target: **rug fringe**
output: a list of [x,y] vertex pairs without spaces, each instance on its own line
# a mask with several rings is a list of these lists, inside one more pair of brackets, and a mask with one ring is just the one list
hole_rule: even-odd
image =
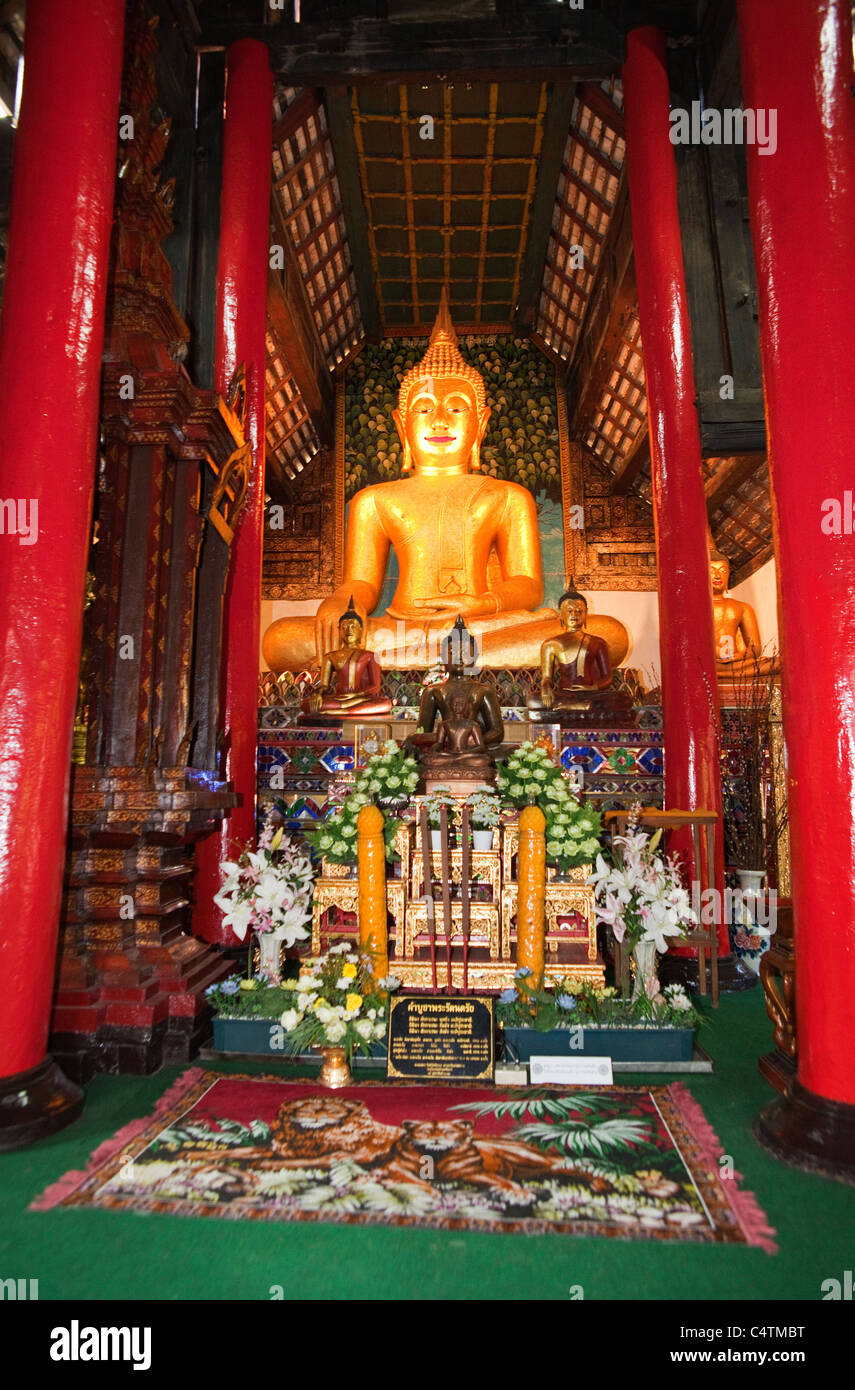
[[[768,1224],[768,1220],[753,1192],[739,1189],[738,1183],[743,1175],[734,1170],[732,1178],[725,1181],[718,1178],[719,1186],[736,1218],[746,1234],[749,1244],[762,1248],[770,1255],[778,1254],[778,1247],[775,1241],[776,1230]],[[718,1161],[725,1151],[704,1113],[700,1104],[682,1082],[674,1082],[669,1086],[668,1091],[681,1113],[711,1170],[716,1173]]]
[[89,1158],[85,1170],[71,1170],[50,1186],[29,1204],[28,1210],[38,1211],[52,1209],[74,1194],[93,1174],[96,1170],[115,1156],[124,1146],[144,1132],[149,1125],[167,1111],[204,1076],[202,1068],[191,1068],[181,1074],[158,1100],[150,1116],[131,1121],[96,1148]]

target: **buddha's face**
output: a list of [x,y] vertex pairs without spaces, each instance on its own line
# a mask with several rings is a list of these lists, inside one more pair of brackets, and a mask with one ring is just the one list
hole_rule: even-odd
[[712,560],[710,563],[710,571],[713,595],[722,596],[727,590],[729,579],[729,564],[727,560]]
[[348,618],[341,621],[339,625],[339,635],[342,645],[349,647],[356,647],[360,644],[362,632],[362,625],[358,618]]
[[560,607],[559,612],[563,626],[569,631],[577,631],[584,626],[587,613],[587,607],[583,600],[567,599]]
[[438,472],[467,471],[474,446],[480,444],[490,415],[489,409],[485,409],[479,418],[474,390],[463,378],[445,377],[441,378],[426,378],[413,389],[408,400],[406,420],[402,420],[398,410],[393,414],[402,442],[408,444],[417,470]]

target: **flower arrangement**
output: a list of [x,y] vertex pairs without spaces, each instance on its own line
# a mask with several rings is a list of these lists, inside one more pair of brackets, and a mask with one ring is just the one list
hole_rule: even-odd
[[311,915],[313,871],[310,860],[285,834],[282,826],[275,830],[269,819],[259,838],[257,849],[244,848],[236,861],[227,861],[221,866],[225,881],[213,900],[224,913],[223,923],[242,941],[250,930],[258,935],[273,935],[287,947],[309,936],[305,926]]
[[430,828],[438,830],[440,826],[440,813],[442,807],[446,807],[449,812],[449,821],[451,821],[453,813],[458,810],[458,802],[449,788],[437,785],[425,799],[424,803],[427,808]]
[[683,939],[686,925],[697,923],[697,915],[691,907],[688,893],[682,882],[679,867],[673,858],[666,859],[656,851],[663,831],[657,830],[652,837],[637,830],[635,817],[630,817],[625,836],[615,838],[614,845],[622,847],[610,865],[602,854],[597,856],[596,870],[587,883],[595,888],[595,909],[597,920],[609,926],[617,941],[628,946],[635,957],[636,971],[632,998],[646,997],[656,1005],[663,999],[656,970],[656,952],[663,953],[668,949],[669,939]]
[[597,856],[596,869],[587,882],[595,888],[595,909],[598,920],[609,925],[616,939],[632,948],[644,941],[654,942],[657,952],[663,953],[668,949],[669,939],[682,938],[686,924],[697,923],[697,916],[691,907],[688,893],[682,883],[678,864],[671,858],[665,859],[657,851],[661,829],[652,836],[634,829],[631,821],[626,836],[616,838],[613,843],[623,849],[610,865],[602,853]]
[[548,861],[564,872],[577,865],[591,862],[598,849],[602,823],[600,813],[581,802],[575,790],[542,743],[525,742],[498,769],[497,787],[511,806],[539,805],[546,817],[546,852]]
[[515,985],[500,993],[497,1004],[497,1018],[503,1025],[531,1028],[539,1032],[547,1032],[557,1028],[590,1027],[695,1027],[703,1021],[682,985],[674,984],[666,987],[658,1004],[643,998],[630,1001],[619,999],[615,987],[596,986],[587,981],[563,979],[553,986],[538,987],[529,969],[522,967],[515,972]]
[[[384,752],[371,756],[356,776],[353,790],[317,830],[306,833],[306,839],[315,851],[333,863],[352,864],[357,863],[357,821],[359,813],[365,805],[408,799],[419,781],[416,759],[404,753],[394,740],[388,740]],[[384,837],[387,859],[393,860],[398,823],[393,817],[385,816]]]
[[288,1037],[287,1047],[291,1051],[302,1052],[314,1047],[344,1047],[349,1059],[355,1048],[369,1055],[371,1043],[385,1038],[388,993],[399,986],[400,981],[392,976],[375,981],[367,957],[359,955],[348,941],[341,941],[316,960],[302,964],[299,977],[284,982],[284,988],[290,991],[290,999],[280,1017],[280,1022]]
[[466,799],[466,803],[470,809],[470,822],[473,829],[491,830],[500,824],[502,808],[500,800],[494,792],[487,790],[480,790],[470,794]]

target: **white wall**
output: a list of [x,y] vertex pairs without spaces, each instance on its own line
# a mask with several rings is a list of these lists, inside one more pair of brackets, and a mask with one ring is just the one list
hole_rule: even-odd
[[619,591],[598,590],[583,592],[588,602],[589,612],[607,615],[619,619],[629,631],[631,641],[629,653],[622,665],[640,669],[646,686],[650,688],[659,685],[661,674],[659,635],[658,598],[656,591]]
[[774,557],[752,574],[749,578],[733,588],[730,592],[737,599],[751,604],[757,617],[764,654],[769,655],[773,648],[779,648],[777,602],[776,571]]

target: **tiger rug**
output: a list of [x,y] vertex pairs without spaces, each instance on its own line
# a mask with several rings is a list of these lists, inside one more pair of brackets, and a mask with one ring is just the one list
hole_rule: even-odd
[[309,1082],[191,1070],[162,1098],[156,1113],[100,1147],[84,1173],[69,1173],[32,1204],[36,1210],[58,1205],[258,1220],[360,1222],[532,1233],[590,1234],[672,1241],[752,1243],[771,1249],[770,1231],[750,1194],[719,1178],[716,1141],[696,1103],[683,1087],[540,1088],[509,1093],[483,1088],[358,1084],[334,1094]]

